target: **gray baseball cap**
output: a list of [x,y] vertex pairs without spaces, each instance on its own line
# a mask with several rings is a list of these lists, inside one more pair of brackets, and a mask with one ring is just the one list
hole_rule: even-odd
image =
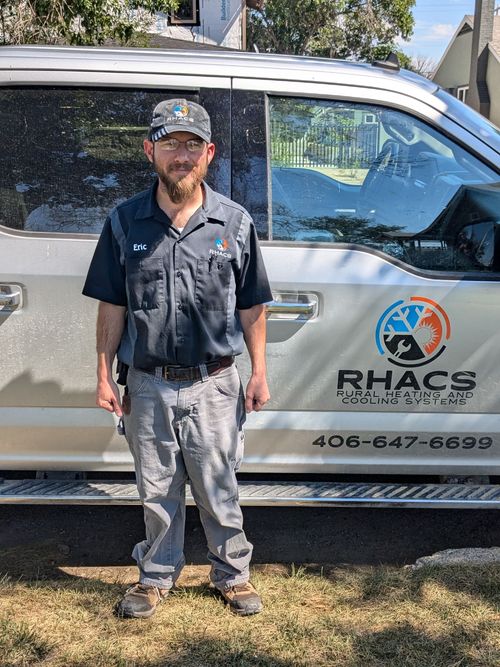
[[183,131],[191,132],[205,141],[210,143],[211,135],[211,130],[210,117],[204,108],[197,103],[183,99],[170,99],[161,102],[155,107],[149,133],[149,139],[154,142],[167,135],[174,132]]

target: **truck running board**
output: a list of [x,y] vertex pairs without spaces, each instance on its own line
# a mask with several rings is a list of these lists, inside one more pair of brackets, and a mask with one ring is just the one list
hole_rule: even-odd
[[[500,485],[368,483],[318,482],[265,482],[239,481],[240,505],[257,506],[335,506],[398,507],[486,509],[500,508]],[[125,481],[104,481],[46,480],[40,479],[16,480],[0,479],[0,503],[23,504],[84,504],[89,505],[112,504],[140,504],[136,484]],[[188,487],[187,504],[195,504]]]

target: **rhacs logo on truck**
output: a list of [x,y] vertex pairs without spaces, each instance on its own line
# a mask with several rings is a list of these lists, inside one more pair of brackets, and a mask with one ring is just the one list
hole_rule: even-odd
[[442,307],[430,299],[424,297],[412,296],[408,301],[399,300],[393,303],[380,317],[376,327],[376,344],[381,355],[386,355],[390,362],[399,366],[421,366],[429,363],[442,354],[446,347],[445,342],[450,338],[451,328],[448,316]]
[[476,373],[468,370],[449,370],[433,369],[418,377],[412,369],[435,362],[443,353],[451,336],[452,329],[449,316],[441,305],[426,297],[412,296],[406,300],[398,300],[388,306],[380,316],[375,327],[375,342],[378,353],[399,369],[375,370],[342,369],[338,371],[337,396],[341,403],[359,406],[388,405],[437,405],[441,406],[464,405],[473,397],[473,391],[476,387]]

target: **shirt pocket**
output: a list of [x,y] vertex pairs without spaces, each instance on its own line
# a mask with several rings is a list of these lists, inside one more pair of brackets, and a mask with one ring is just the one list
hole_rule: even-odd
[[195,301],[197,308],[201,311],[226,311],[228,300],[229,289],[231,282],[232,269],[230,261],[223,261],[200,259],[197,262],[197,267]]
[[126,270],[129,299],[130,308],[134,311],[141,310],[149,310],[159,308],[165,297],[165,271],[162,258],[158,257],[148,257],[144,258],[132,257],[126,258]]

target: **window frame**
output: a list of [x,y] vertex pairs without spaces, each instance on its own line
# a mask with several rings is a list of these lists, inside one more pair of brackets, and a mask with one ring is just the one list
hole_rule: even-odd
[[465,104],[466,102],[466,97],[468,90],[469,92],[469,86],[467,85],[463,85],[465,86],[460,86],[456,88],[456,97],[457,99]]
[[179,18],[177,15],[177,11],[173,10],[168,14],[167,24],[170,26],[200,26],[200,13],[199,0],[181,0],[179,4],[180,6],[185,5],[191,5],[191,13],[189,18]]

